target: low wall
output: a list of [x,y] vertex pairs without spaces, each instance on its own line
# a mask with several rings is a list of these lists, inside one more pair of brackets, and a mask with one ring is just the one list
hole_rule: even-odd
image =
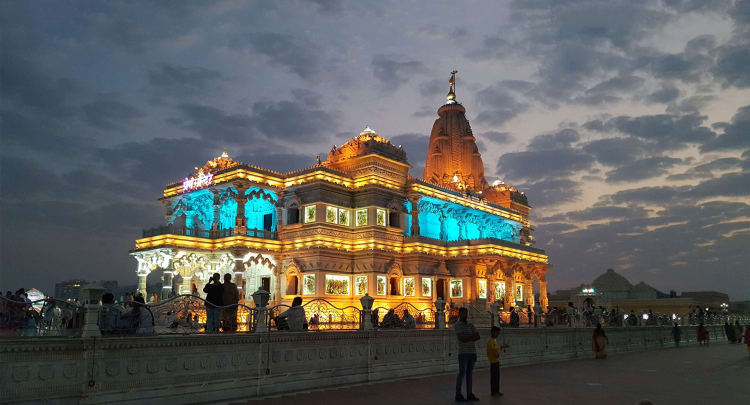
[[[165,400],[172,404],[184,404],[248,398],[332,386],[339,386],[398,378],[454,372],[457,368],[455,336],[453,330],[378,330],[366,332],[325,332],[224,335],[167,335],[148,337],[62,338],[17,338],[0,340],[0,403],[102,404]],[[505,329],[498,340],[512,346],[502,357],[503,367],[544,362],[593,357],[591,350],[592,329],[544,328],[540,329]],[[609,354],[674,347],[668,326],[608,329]],[[488,368],[484,347],[490,331],[483,329],[477,347],[479,360],[476,368]],[[682,344],[696,344],[696,327],[682,327]],[[712,342],[726,340],[721,326],[708,326]]]

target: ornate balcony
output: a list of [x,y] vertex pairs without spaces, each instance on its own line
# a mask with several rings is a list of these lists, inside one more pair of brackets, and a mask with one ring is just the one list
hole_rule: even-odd
[[[196,228],[188,228],[183,226],[171,225],[166,225],[142,231],[142,237],[147,238],[160,235],[165,235],[169,234],[174,235],[198,237],[199,238],[218,239],[237,235],[234,228],[223,229],[219,230],[204,230]],[[267,239],[278,239],[277,233],[265,230],[247,229],[245,236]]]

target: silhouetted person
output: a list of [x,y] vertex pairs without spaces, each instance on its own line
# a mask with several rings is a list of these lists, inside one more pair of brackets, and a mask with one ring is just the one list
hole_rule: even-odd
[[204,287],[203,292],[207,294],[205,303],[206,313],[206,326],[205,331],[208,333],[215,332],[219,332],[220,322],[220,308],[223,304],[223,286],[220,282],[220,273],[214,273],[212,277]]
[[675,345],[675,347],[679,347],[680,342],[681,338],[681,330],[678,324],[678,323],[675,322],[671,332],[672,334]]
[[407,329],[412,329],[416,328],[416,321],[413,316],[409,313],[408,309],[405,309],[402,321],[403,321],[403,327]]
[[[477,358],[475,343],[480,337],[474,325],[467,321],[468,311],[466,308],[460,308],[458,315],[458,320],[455,324],[454,327],[458,341],[458,352],[459,372],[457,377],[455,399],[456,401],[463,402],[467,400],[472,401],[479,401],[472,391],[472,376],[473,368]],[[466,378],[467,396],[463,396],[461,390],[464,377]]]
[[708,330],[704,327],[703,323],[700,323],[697,330],[697,338],[699,345],[703,344],[708,345],[709,343]]
[[230,306],[222,309],[222,328],[224,332],[232,331],[232,332],[237,330],[237,313],[238,309],[237,305],[239,301],[239,292],[236,284],[231,282],[231,274],[227,272],[224,276],[223,291],[222,302],[224,306]]
[[608,343],[608,339],[605,332],[602,327],[600,323],[597,323],[596,328],[593,333],[592,340],[592,348],[596,359],[603,359],[607,358],[606,347]]
[[520,319],[518,313],[516,312],[514,307],[510,307],[510,318],[509,322],[511,327],[519,327],[520,325]]

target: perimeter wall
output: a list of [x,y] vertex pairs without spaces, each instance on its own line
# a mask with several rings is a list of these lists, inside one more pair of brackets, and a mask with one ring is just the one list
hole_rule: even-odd
[[[154,403],[185,404],[249,398],[326,387],[453,372],[457,370],[456,339],[452,329],[444,330],[384,330],[352,332],[328,332],[244,334],[234,335],[164,335],[149,337],[63,338],[0,338],[0,403],[97,404]],[[542,328],[538,329],[504,329],[498,341],[512,346],[502,356],[502,367],[564,360],[593,358],[591,347],[592,328]],[[607,329],[610,355],[627,352],[674,348],[669,326]],[[477,346],[478,358],[477,368],[487,368],[485,346],[490,330],[483,329]],[[696,327],[682,327],[682,345],[696,345]],[[712,343],[726,340],[721,326],[708,326]]]

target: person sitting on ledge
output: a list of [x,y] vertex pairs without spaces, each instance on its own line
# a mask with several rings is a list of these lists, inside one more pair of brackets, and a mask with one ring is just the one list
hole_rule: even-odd
[[277,317],[277,325],[280,319],[286,320],[287,330],[294,332],[306,331],[308,327],[307,320],[304,309],[302,306],[302,297],[295,297],[292,302],[292,306]]
[[416,328],[416,322],[414,317],[409,313],[408,309],[404,309],[403,323],[403,327],[407,329],[412,329]]
[[102,334],[112,334],[120,332],[120,320],[125,309],[114,303],[114,295],[111,293],[104,293],[101,298],[102,306],[99,312],[99,327]]
[[519,327],[520,325],[520,319],[518,313],[516,312],[514,307],[510,307],[510,327]]
[[390,309],[384,317],[380,327],[385,328],[402,328],[402,321],[399,317],[395,312],[394,309]]

